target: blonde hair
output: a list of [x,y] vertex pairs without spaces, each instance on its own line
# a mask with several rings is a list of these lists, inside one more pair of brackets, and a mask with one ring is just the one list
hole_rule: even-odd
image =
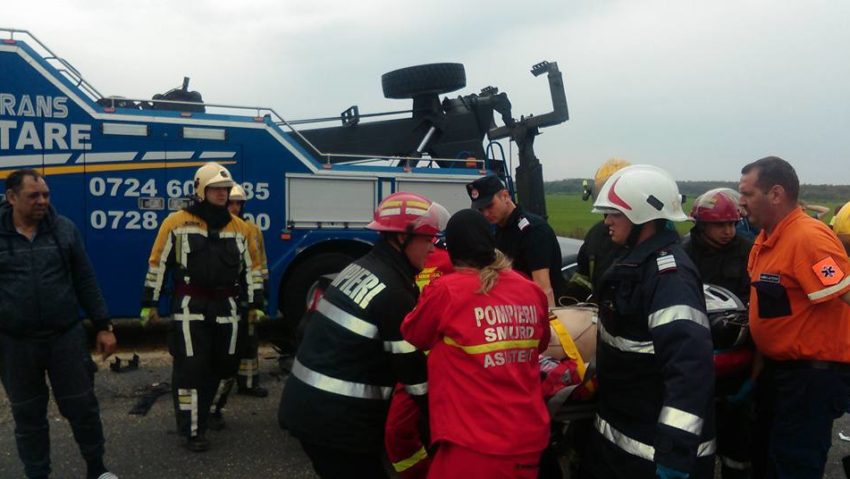
[[486,294],[494,288],[497,282],[500,272],[511,267],[511,260],[496,248],[495,253],[495,259],[493,262],[479,270],[480,288],[477,292],[479,294]]

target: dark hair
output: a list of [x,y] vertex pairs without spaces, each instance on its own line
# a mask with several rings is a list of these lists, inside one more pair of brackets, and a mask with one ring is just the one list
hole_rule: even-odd
[[12,172],[7,178],[5,184],[5,191],[13,190],[16,194],[20,192],[24,178],[28,176],[32,177],[36,181],[37,181],[44,176],[34,169],[22,169]]
[[742,168],[741,173],[745,175],[755,169],[758,174],[756,185],[765,193],[774,186],[778,185],[783,187],[789,199],[795,202],[798,200],[799,190],[799,180],[793,167],[786,161],[778,157],[773,156],[769,156],[748,164]]

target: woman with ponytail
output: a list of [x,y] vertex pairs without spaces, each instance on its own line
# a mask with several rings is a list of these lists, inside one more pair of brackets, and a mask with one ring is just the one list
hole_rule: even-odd
[[438,447],[427,477],[502,478],[537,478],[540,456],[549,438],[549,417],[542,398],[537,354],[548,346],[547,296],[536,284],[512,270],[508,259],[495,248],[495,239],[491,226],[479,212],[468,208],[457,213],[449,220],[446,230],[446,241],[455,272],[439,278],[424,290],[415,309],[407,315],[402,325],[402,334],[408,342],[422,350],[431,350],[428,363],[430,425],[432,445]]

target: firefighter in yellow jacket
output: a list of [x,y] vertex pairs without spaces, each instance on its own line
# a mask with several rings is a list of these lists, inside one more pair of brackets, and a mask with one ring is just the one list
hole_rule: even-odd
[[251,317],[259,314],[262,302],[262,275],[254,242],[249,240],[252,234],[250,226],[227,210],[228,197],[234,182],[227,169],[217,163],[207,163],[196,171],[194,179],[196,203],[167,217],[161,226],[152,249],[145,285],[141,316],[143,323],[158,319],[157,306],[169,272],[172,280],[171,308],[172,318],[168,331],[168,347],[173,359],[172,390],[178,433],[184,437],[189,450],[199,452],[209,449],[209,443],[205,437],[210,409],[220,382],[234,376],[239,366],[237,339],[244,322],[240,320],[240,304],[246,304]]
[[[235,382],[237,386],[237,393],[259,398],[266,398],[269,391],[259,385],[258,338],[255,323],[259,317],[255,314],[248,318],[246,326],[239,331],[239,352],[240,362],[237,376],[221,382],[215,396],[208,423],[209,429],[216,430],[224,429],[225,425],[222,411],[226,404]],[[243,208],[247,198],[244,189],[239,184],[235,184],[230,191],[227,207],[231,214],[242,219],[251,228],[251,233],[248,239],[250,245],[255,249],[257,256],[255,262],[260,268],[263,284],[263,304],[265,304],[265,286],[268,279],[267,263],[262,232],[258,225],[243,218]]]

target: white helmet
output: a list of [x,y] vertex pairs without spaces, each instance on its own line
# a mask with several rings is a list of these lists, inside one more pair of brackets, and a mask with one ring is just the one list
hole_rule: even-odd
[[232,201],[246,201],[246,196],[245,191],[242,186],[238,184],[234,184],[230,191],[229,200]]
[[195,193],[200,201],[204,201],[206,188],[210,186],[219,187],[231,187],[235,184],[228,170],[219,164],[214,162],[208,162],[199,168],[196,172],[194,178],[194,185]]
[[675,180],[663,169],[650,165],[633,165],[616,171],[604,184],[594,203],[593,213],[609,213],[615,211],[624,214],[634,225],[643,224],[656,219],[664,219],[674,221],[685,221],[689,219],[682,210],[682,198]]

